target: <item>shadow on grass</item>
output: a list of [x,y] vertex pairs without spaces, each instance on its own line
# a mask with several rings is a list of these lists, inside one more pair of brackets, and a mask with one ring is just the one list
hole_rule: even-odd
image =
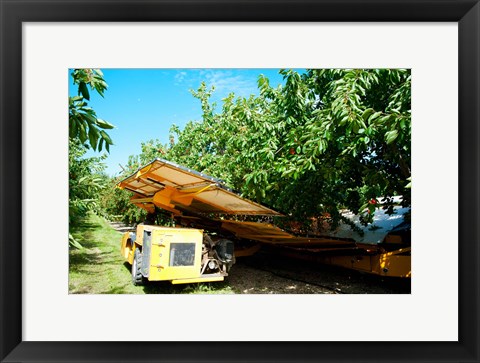
[[154,281],[156,282],[147,281],[143,287],[145,293],[148,294],[217,294],[234,293],[230,288],[229,284],[225,281],[221,282],[214,282],[212,283],[208,282],[204,283],[188,284],[180,284],[174,285],[169,281]]
[[82,271],[82,267],[86,265],[97,264],[101,261],[101,256],[98,255],[100,254],[94,254],[78,253],[74,254],[70,253],[69,256],[69,267],[71,271],[81,272]]
[[90,221],[85,219],[81,219],[83,220],[76,221],[75,223],[70,224],[70,233],[81,232],[85,231],[86,230],[98,230],[102,229],[102,227],[96,223]]
[[95,238],[95,232],[100,231],[105,228],[96,222],[82,219],[74,224],[70,224],[70,232],[83,248],[81,250],[70,246],[69,257],[69,266],[71,271],[82,272],[82,267],[93,264],[108,264],[118,262],[112,257],[111,250],[101,241]]
[[98,246],[98,242],[97,242],[90,237],[94,231],[100,230],[103,228],[96,223],[85,220],[83,220],[78,222],[73,225],[70,225],[70,231],[69,231],[82,246],[87,249],[93,248]]
[[89,272],[88,266],[102,264],[107,264],[114,261],[113,259],[107,260],[110,256],[111,259],[111,253],[101,251],[98,247],[98,243],[94,240],[89,240],[87,239],[80,242],[84,248],[80,250],[72,249],[69,254],[69,267],[70,271],[81,272]]
[[116,287],[106,292],[103,293],[105,294],[124,294],[125,288],[126,287],[122,286],[120,287]]

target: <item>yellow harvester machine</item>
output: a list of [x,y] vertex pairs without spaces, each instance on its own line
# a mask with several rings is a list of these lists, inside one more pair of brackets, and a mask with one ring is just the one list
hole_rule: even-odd
[[170,281],[175,284],[197,282],[222,281],[235,261],[235,257],[247,256],[257,252],[262,245],[276,246],[284,253],[302,255],[320,262],[337,265],[383,276],[411,277],[411,257],[410,224],[403,221],[403,214],[408,213],[408,209],[397,207],[396,214],[387,215],[380,210],[376,212],[375,220],[372,226],[364,228],[355,220],[356,216],[349,216],[358,227],[363,229],[362,233],[353,232],[348,225],[343,225],[332,231],[314,231],[306,237],[285,231],[270,223],[246,221],[244,216],[282,216],[279,212],[244,198],[224,185],[220,180],[162,159],[156,159],[119,183],[119,187],[133,192],[131,202],[153,214],[157,208],[170,212],[177,227],[165,227],[143,224],[138,225],[135,233],[128,232],[123,235],[121,243],[121,253],[132,266],[132,279],[135,284],[140,284],[144,281]]

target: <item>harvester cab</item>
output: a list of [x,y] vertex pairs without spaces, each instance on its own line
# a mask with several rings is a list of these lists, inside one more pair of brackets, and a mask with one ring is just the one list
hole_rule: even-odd
[[135,285],[139,285],[147,280],[154,281],[169,280],[174,284],[218,281],[222,281],[235,261],[233,251],[234,247],[232,241],[225,239],[213,240],[200,229],[164,227],[151,225],[138,225],[135,233],[125,233],[122,239],[121,251],[124,257],[132,266],[132,280]]

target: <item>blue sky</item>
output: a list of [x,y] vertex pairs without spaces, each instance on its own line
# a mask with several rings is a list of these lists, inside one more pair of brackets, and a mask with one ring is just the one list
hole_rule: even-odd
[[[252,94],[258,94],[257,83],[258,75],[263,74],[268,77],[272,86],[283,84],[283,77],[278,74],[278,69],[102,69],[108,88],[104,98],[95,93],[91,94],[89,105],[96,111],[98,117],[114,124],[116,128],[108,131],[115,145],[111,146],[109,155],[105,162],[107,166],[106,173],[112,176],[118,174],[121,170],[119,164],[125,165],[129,156],[141,153],[140,143],[152,139],[158,139],[164,144],[168,142],[169,130],[172,124],[176,124],[182,129],[188,121],[201,119],[201,111],[200,102],[191,95],[190,89],[197,89],[204,80],[208,87],[215,86],[215,91],[211,99],[221,106],[221,100],[231,92],[239,96],[248,96]],[[76,95],[77,89],[69,76],[69,95]],[[99,155],[91,151],[86,156]]]

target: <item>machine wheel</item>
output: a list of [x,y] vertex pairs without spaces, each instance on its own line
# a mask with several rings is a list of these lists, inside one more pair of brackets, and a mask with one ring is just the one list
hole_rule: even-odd
[[141,272],[142,260],[142,254],[139,248],[136,248],[134,254],[134,258],[133,260],[131,273],[132,275],[132,280],[133,284],[137,286],[143,284],[144,280],[143,276]]

